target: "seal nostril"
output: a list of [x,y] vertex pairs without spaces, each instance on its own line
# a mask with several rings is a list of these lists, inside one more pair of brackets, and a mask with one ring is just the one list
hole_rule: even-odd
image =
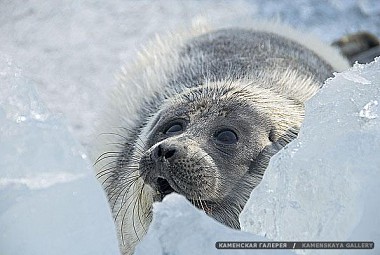
[[175,154],[176,150],[175,149],[171,149],[167,151],[164,156],[166,158],[164,159],[169,159],[170,158]]
[[149,158],[155,162],[163,162],[165,158],[167,160],[175,156],[176,152],[176,147],[172,146],[168,146],[164,144],[159,144],[159,145],[155,147],[152,151]]

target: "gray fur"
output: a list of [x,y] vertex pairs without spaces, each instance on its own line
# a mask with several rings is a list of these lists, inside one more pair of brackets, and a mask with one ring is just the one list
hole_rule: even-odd
[[297,70],[300,74],[313,78],[321,87],[323,83],[334,71],[332,67],[310,50],[293,41],[278,35],[272,33],[255,31],[235,28],[237,29],[226,29],[220,30],[199,36],[188,42],[181,52],[181,56],[193,60],[178,69],[178,73],[174,74],[170,86],[177,86],[179,82],[187,87],[197,86],[204,83],[206,78],[211,81],[226,79],[239,79],[249,76],[256,76],[263,72],[269,73],[274,71],[283,70]]

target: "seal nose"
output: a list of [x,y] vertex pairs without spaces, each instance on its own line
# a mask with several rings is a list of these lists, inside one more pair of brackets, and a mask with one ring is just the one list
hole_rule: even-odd
[[177,149],[175,146],[171,145],[159,144],[151,153],[151,159],[157,162],[157,161],[167,159],[165,160],[169,160],[174,159],[177,153]]

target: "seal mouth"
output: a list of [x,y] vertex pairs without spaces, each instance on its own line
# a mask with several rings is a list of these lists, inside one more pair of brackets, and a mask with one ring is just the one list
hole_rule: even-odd
[[[174,192],[181,194],[173,188],[165,178],[159,177],[158,176],[156,184],[157,190],[159,196],[158,201],[162,201],[164,197]],[[193,199],[186,196],[186,197],[193,205],[207,213],[211,213],[212,209],[215,205],[215,203],[211,201],[207,200],[199,199]]]
[[171,193],[176,192],[170,185],[168,181],[166,179],[159,177],[157,179],[157,191],[159,192],[161,200],[167,195]]

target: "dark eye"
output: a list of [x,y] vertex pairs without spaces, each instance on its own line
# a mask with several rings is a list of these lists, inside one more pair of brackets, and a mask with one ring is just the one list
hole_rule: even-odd
[[231,130],[226,129],[218,132],[215,137],[218,142],[224,144],[233,144],[237,143],[238,139],[236,133]]
[[183,131],[183,125],[180,123],[173,123],[172,125],[168,127],[164,133],[168,135],[171,135],[179,133]]

